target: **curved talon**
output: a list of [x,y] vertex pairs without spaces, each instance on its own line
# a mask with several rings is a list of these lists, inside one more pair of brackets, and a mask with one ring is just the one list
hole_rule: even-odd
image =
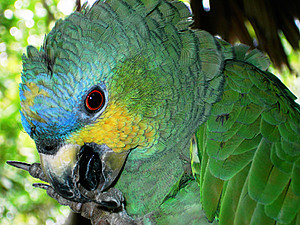
[[99,190],[98,189],[94,191],[87,191],[79,182],[78,187],[78,188],[83,196],[90,200],[108,209],[117,209],[121,207],[122,203],[123,201],[124,203],[124,198],[122,194],[119,190],[115,188],[111,188],[105,192],[102,192]]
[[31,165],[31,164],[26,163],[17,161],[6,161],[6,163],[17,168],[27,171],[29,171],[29,169]]
[[31,185],[37,188],[42,188],[40,189],[48,190],[51,186],[47,184],[43,183],[35,183]]
[[[63,197],[56,192],[51,185],[43,183],[34,183],[33,186],[39,188],[46,190],[48,195],[52,198],[56,200],[60,204],[69,206],[74,212],[79,213],[83,216],[91,220],[93,224],[112,224],[125,225],[133,224],[131,225],[142,224],[130,217],[126,212],[124,206],[124,198],[121,192],[117,189],[111,188],[105,192],[100,192],[99,190],[92,192],[87,192],[84,188],[79,185],[79,188],[85,196],[92,200],[92,202],[86,202],[82,203],[69,200]],[[7,161],[7,164],[23,170],[28,171],[30,175],[43,181],[47,181],[46,177],[39,163],[28,164],[23,162],[13,161]],[[108,211],[104,210],[103,207],[110,210]]]
[[102,201],[99,203],[97,204],[100,204],[106,208],[109,209],[116,209],[120,207],[120,203],[112,200],[113,201]]
[[46,190],[48,196],[56,200],[59,204],[69,206],[74,212],[79,213],[81,209],[82,205],[83,204],[79,202],[75,202],[67,199],[57,193],[53,188],[53,187],[47,184],[43,183],[34,183],[33,186],[37,188],[40,188]]
[[95,202],[100,204],[109,209],[116,209],[121,207],[124,200],[123,194],[117,189],[115,188],[110,188],[107,192],[103,192],[100,194],[96,195],[94,200]]

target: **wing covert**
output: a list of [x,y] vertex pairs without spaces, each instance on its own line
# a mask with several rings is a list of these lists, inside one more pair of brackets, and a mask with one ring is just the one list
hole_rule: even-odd
[[[225,82],[224,93],[221,100],[214,105],[209,119],[198,128],[196,135],[197,144],[201,161],[200,179],[201,198],[204,210],[211,221],[216,215],[220,220],[220,224],[272,224],[276,221],[283,224],[296,224],[300,219],[300,138],[300,106],[294,102],[296,98],[273,74],[263,71],[251,64],[255,62],[255,54],[249,54],[248,59],[241,59],[238,51],[245,52],[244,46],[235,47],[237,54],[237,60],[227,60],[224,69]],[[258,65],[261,69],[265,69],[265,64],[262,60]]]

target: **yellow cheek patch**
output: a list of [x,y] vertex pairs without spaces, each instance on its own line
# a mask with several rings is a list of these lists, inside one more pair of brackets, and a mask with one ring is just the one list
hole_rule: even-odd
[[74,144],[82,145],[85,143],[89,143],[93,142],[99,144],[105,144],[115,152],[119,153],[120,152],[127,151],[138,146],[141,147],[148,147],[156,143],[158,136],[157,125],[150,121],[149,119],[141,118],[141,116],[129,112],[126,108],[116,104],[110,103],[105,110],[105,112],[98,118],[96,122],[90,125],[86,126],[79,131],[73,134],[70,138],[68,142]]
[[46,121],[40,117],[37,113],[32,111],[30,108],[30,107],[34,106],[34,100],[36,96],[42,95],[46,97],[49,97],[49,94],[45,91],[39,88],[35,83],[31,82],[25,84],[28,87],[29,91],[27,90],[24,91],[24,94],[25,100],[21,102],[22,110],[23,111],[31,118],[37,121],[44,122]]

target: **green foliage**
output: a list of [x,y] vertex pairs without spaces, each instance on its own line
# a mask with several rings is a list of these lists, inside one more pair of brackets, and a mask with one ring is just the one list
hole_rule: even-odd
[[292,68],[293,72],[291,75],[291,73],[287,67],[282,67],[284,68],[280,71],[276,70],[273,65],[270,66],[269,71],[279,77],[284,84],[288,86],[288,87],[294,95],[296,95],[298,99],[296,101],[299,105],[300,103],[300,51],[294,51],[286,39],[286,37],[282,34],[280,34],[281,40],[282,44],[283,42],[284,49],[288,57],[288,59]]
[[[68,213],[69,209],[60,205],[46,195],[46,191],[32,187],[32,183],[39,181],[30,177],[28,173],[11,167],[6,164],[6,160],[16,160],[31,163],[40,161],[33,142],[25,132],[22,127],[20,120],[19,109],[20,109],[18,87],[20,80],[20,73],[22,68],[21,57],[24,52],[27,45],[41,46],[45,34],[49,32],[56,19],[66,16],[58,8],[66,9],[63,4],[68,2],[60,2],[57,0],[50,1],[28,0],[8,0],[0,2],[0,150],[0,224],[54,224],[54,222],[60,225]],[[74,3],[68,7],[71,11],[74,7]]]

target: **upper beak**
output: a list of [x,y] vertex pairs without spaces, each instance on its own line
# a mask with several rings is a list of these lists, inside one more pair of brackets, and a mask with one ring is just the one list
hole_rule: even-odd
[[118,176],[124,165],[129,151],[120,153],[115,152],[107,146],[103,144],[99,145],[95,143],[87,143],[82,146],[71,144],[67,144],[59,147],[56,153],[52,155],[48,154],[40,153],[41,163],[48,180],[56,191],[65,198],[81,202],[91,200],[89,196],[95,196],[93,192],[102,192],[109,188]]

